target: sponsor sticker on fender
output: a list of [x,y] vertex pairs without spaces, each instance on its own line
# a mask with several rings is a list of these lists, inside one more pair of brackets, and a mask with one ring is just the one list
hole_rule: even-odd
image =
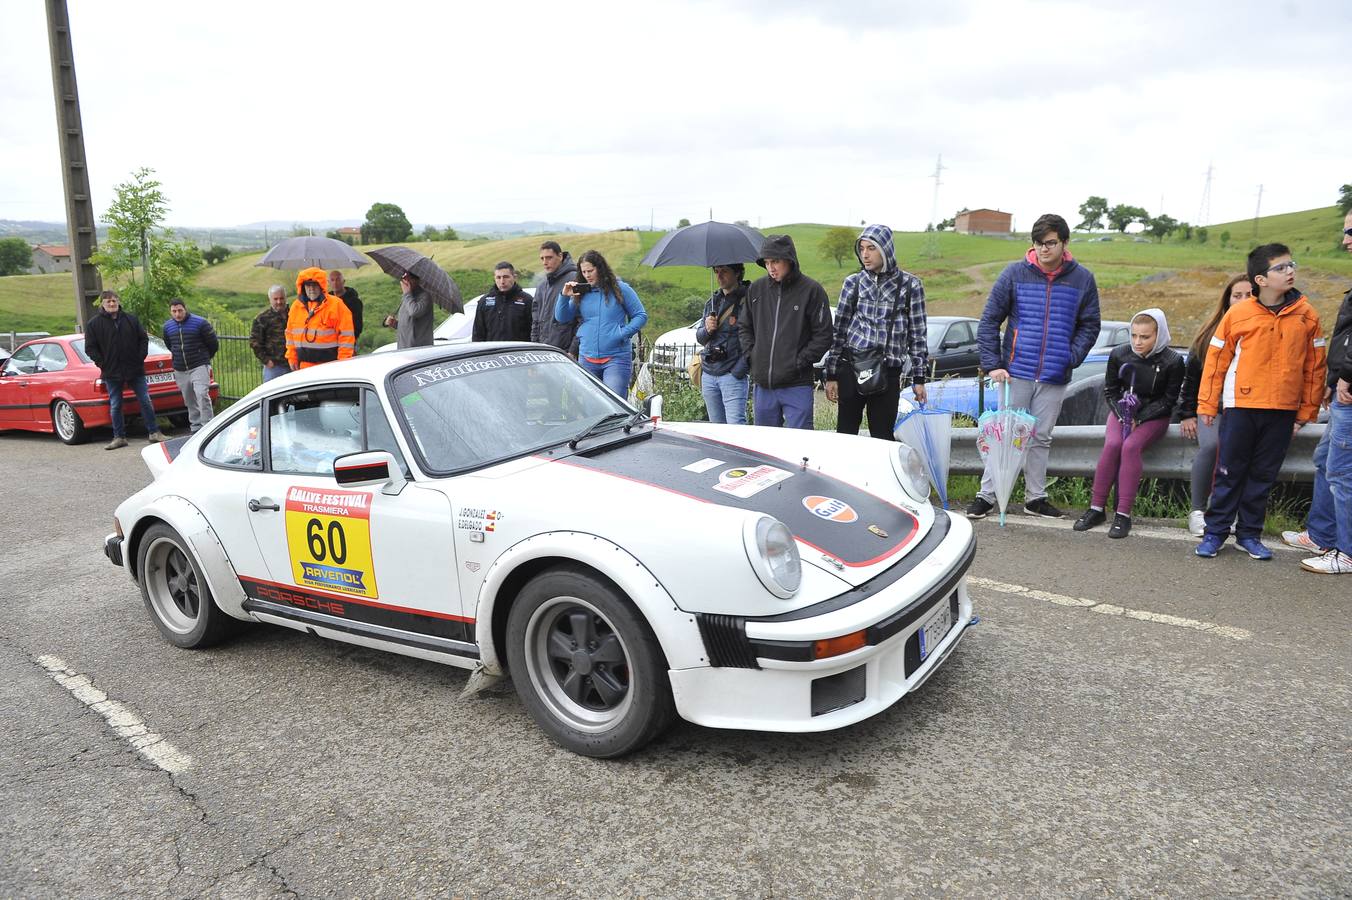
[[369,519],[372,493],[317,489],[293,486],[287,492],[285,511],[285,525],[294,583],[374,599],[378,596],[372,557]]
[[802,502],[805,508],[815,516],[822,519],[844,524],[852,523],[858,519],[858,515],[850,505],[836,498],[814,495],[803,497]]
[[763,465],[750,468],[736,468],[726,470],[720,474],[718,484],[714,485],[714,489],[742,499],[747,499],[759,493],[767,488],[792,476],[791,472],[768,465]]

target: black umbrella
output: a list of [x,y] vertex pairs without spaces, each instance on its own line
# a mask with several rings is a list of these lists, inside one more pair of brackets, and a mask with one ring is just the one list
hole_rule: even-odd
[[409,248],[401,246],[392,246],[365,252],[369,257],[377,262],[383,271],[400,278],[406,272],[418,278],[422,289],[427,291],[439,307],[451,313],[463,312],[463,302],[460,289],[451,277],[431,259]]
[[759,258],[764,237],[760,232],[748,226],[711,221],[680,228],[663,236],[641,262],[650,266],[695,266],[706,267],[752,262]]

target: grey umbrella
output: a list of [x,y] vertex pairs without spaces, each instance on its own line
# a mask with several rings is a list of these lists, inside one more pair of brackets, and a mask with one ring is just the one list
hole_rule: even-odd
[[692,266],[709,267],[737,263],[754,262],[759,256],[764,237],[760,232],[748,226],[711,221],[680,228],[663,236],[641,262],[650,266]]
[[392,246],[369,251],[367,255],[376,262],[384,272],[398,277],[407,272],[419,278],[420,286],[429,293],[438,306],[451,313],[463,312],[463,303],[460,289],[453,279],[431,259],[407,247]]
[[365,257],[346,243],[340,240],[319,236],[300,236],[282,240],[270,249],[263,259],[256,263],[254,267],[270,267],[286,270],[297,270],[314,266],[327,269],[359,267],[370,263]]

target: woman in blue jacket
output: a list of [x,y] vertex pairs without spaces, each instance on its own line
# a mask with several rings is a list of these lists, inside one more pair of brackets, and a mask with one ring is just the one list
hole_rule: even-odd
[[632,368],[631,340],[647,322],[647,314],[637,295],[630,286],[618,279],[604,257],[594,250],[588,250],[579,260],[579,271],[585,281],[568,282],[557,299],[554,312],[556,321],[565,324],[581,319],[577,332],[579,363],[620,397],[627,396]]

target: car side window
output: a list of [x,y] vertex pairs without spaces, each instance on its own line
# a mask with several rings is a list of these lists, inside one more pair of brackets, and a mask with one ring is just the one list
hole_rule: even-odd
[[315,389],[284,395],[268,401],[269,465],[273,472],[301,474],[333,474],[333,459],[363,450],[363,439],[359,388],[354,386]]
[[13,354],[7,362],[5,369],[8,374],[17,374],[21,375],[34,374],[37,370],[39,345],[30,344],[21,348]]
[[41,346],[38,356],[38,370],[44,372],[58,372],[67,368],[68,364],[65,352],[59,344],[49,343]]
[[386,450],[394,456],[406,478],[411,474],[402,455],[390,424],[378,397],[374,391],[363,390],[364,418],[366,428],[365,443],[365,450]]
[[973,343],[975,339],[972,332],[970,323],[964,321],[955,323],[948,332],[946,338],[946,342],[955,347],[962,347]]
[[244,414],[238,417],[209,440],[200,452],[203,460],[215,465],[252,470],[262,470],[262,460],[260,436],[260,408],[256,406]]

